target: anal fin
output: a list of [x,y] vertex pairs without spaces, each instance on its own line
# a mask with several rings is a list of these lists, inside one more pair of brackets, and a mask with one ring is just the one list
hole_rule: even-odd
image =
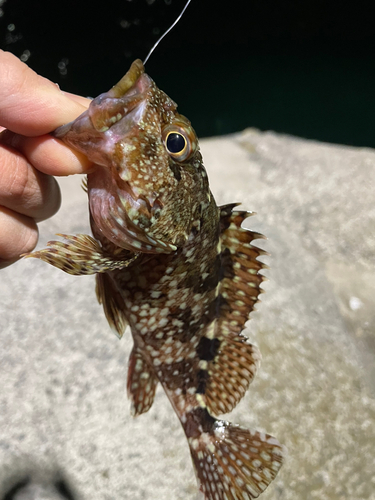
[[151,407],[153,403],[158,380],[153,371],[138,348],[134,346],[129,359],[128,373],[127,386],[128,396],[131,401],[131,413],[133,416],[137,416],[148,411]]
[[189,440],[191,454],[199,485],[205,500],[249,500],[258,497],[267,487],[276,476],[285,458],[286,450],[274,437],[264,433],[243,428],[221,420],[216,420],[211,431],[204,432],[197,438]]

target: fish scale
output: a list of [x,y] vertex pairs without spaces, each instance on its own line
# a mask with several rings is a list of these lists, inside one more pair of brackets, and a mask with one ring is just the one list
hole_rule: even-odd
[[264,278],[259,272],[265,267],[257,258],[267,253],[251,244],[263,235],[242,228],[243,221],[252,214],[236,209],[237,203],[218,207],[210,190],[197,138],[188,120],[176,111],[177,106],[145,73],[141,61],[136,60],[122,80],[108,92],[93,100],[88,110],[73,122],[56,129],[54,135],[87,156],[97,167],[83,186],[89,197],[90,221],[93,235],[62,235],[66,241],[50,241],[46,249],[29,254],[74,275],[96,274],[96,293],[111,327],[120,338],[129,324],[134,344],[129,360],[127,389],[131,404],[131,414],[136,416],[148,411],[153,404],[157,384],[161,383],[181,423],[188,441],[199,487],[206,500],[245,500],[258,497],[275,477],[284,460],[285,450],[275,438],[267,434],[243,428],[216,418],[234,409],[246,392],[259,366],[260,353],[241,332],[262,291],[260,285]]

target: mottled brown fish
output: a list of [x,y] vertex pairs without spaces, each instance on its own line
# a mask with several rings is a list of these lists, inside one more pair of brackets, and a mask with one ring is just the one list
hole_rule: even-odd
[[185,431],[200,488],[206,500],[245,500],[258,497],[275,477],[283,461],[283,448],[275,438],[262,432],[244,429],[216,417],[233,409],[244,395],[255,374],[260,358],[259,352],[241,333],[258,297],[263,276],[258,272],[265,266],[256,259],[265,252],[251,245],[252,240],[263,237],[240,226],[251,213],[235,210],[236,204],[217,207],[210,190],[196,135],[188,119],[178,113],[176,104],[145,74],[142,61],[136,60],[122,80],[110,90],[92,101],[88,110],[73,122],[57,129],[54,135],[84,154],[99,167],[87,176],[87,186],[93,237],[86,235],[64,236],[65,242],[51,241],[47,249],[31,254],[73,275],[96,274],[96,293],[110,324],[121,338],[127,324],[131,328],[134,344],[129,363],[127,384],[133,415],[139,415],[149,410],[153,403],[157,383],[161,383]]

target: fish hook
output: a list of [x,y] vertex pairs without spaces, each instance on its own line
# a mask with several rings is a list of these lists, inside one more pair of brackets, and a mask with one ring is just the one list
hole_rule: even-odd
[[152,53],[163,38],[171,31],[181,18],[183,15],[191,0],[188,0],[180,14],[170,27],[166,30],[153,46],[146,57],[143,62],[143,65],[145,65],[149,58]]

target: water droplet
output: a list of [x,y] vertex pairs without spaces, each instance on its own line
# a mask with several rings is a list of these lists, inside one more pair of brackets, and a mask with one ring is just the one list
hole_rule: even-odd
[[[8,28],[9,32],[6,33],[5,38],[5,43],[8,45],[14,43],[23,38],[21,33],[15,34],[17,33],[12,33],[15,27],[12,23],[12,25],[9,25]],[[9,27],[11,28],[9,31]]]
[[15,25],[12,23],[7,26],[8,31],[13,32],[15,29]]
[[24,51],[20,57],[20,59],[22,62],[26,62],[29,58],[31,54],[29,50],[24,50]]
[[130,27],[131,25],[132,24],[128,21],[124,19],[120,21],[120,26],[125,29]]
[[67,74],[67,66],[69,63],[69,59],[65,58],[63,58],[58,64],[58,68],[61,75],[64,76]]

